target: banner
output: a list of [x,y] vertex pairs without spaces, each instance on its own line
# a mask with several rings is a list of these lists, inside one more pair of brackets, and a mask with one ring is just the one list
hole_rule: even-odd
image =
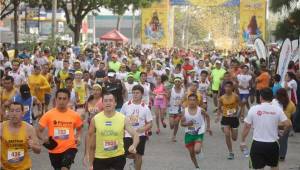
[[230,0],[189,0],[189,2],[193,5],[195,5],[205,7],[214,6],[218,6],[223,4],[229,1]]
[[293,40],[292,43],[292,51],[296,50],[298,47],[298,41],[300,40],[295,39],[297,40]]
[[278,74],[282,77],[281,78],[282,82],[285,78],[285,75],[287,71],[288,65],[290,61],[290,56],[292,55],[290,55],[292,51],[291,50],[292,47],[290,39],[286,39],[283,43],[281,47],[280,54],[278,62],[277,73]]
[[154,46],[165,47],[169,45],[169,41],[168,39],[170,35],[169,30],[169,8],[170,10],[169,0],[162,0],[159,2],[153,3],[151,7],[142,9],[142,13],[141,15],[142,19],[141,23],[142,29],[141,34],[142,43],[145,44],[151,44]]
[[257,38],[261,38],[265,41],[266,31],[266,4],[267,0],[241,0],[240,3],[240,36],[239,36],[241,46],[242,45],[248,45],[253,44],[255,39]]
[[300,55],[299,40],[293,40],[292,43],[292,51],[290,59],[290,61],[294,61],[295,62],[299,59]]
[[254,45],[258,58],[261,58],[266,59],[267,57],[267,50],[265,46],[265,44],[262,39],[258,38],[257,38],[254,43]]

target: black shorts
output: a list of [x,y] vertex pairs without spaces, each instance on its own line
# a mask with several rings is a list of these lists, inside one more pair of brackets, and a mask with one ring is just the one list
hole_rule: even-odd
[[218,94],[219,91],[217,90],[213,90],[212,91],[214,94]]
[[69,149],[68,149],[62,153],[49,153],[49,157],[51,162],[52,167],[54,167],[54,169],[62,169],[60,168],[65,167],[69,169],[70,169],[72,163],[73,165],[75,157],[76,156],[77,150],[76,148],[71,148]]
[[93,169],[96,170],[106,170],[110,169],[119,170],[123,170],[125,166],[126,162],[126,158],[125,155],[122,155],[120,156],[109,158],[102,159],[98,158],[94,158],[93,165]]
[[279,154],[279,146],[278,142],[263,142],[253,141],[252,144],[250,152],[250,168],[257,169],[263,169],[265,166],[276,167],[278,166]]
[[[146,136],[140,136],[139,139],[140,140],[139,143],[136,148],[137,154],[142,155],[144,155],[146,140],[147,140]],[[129,155],[130,153],[128,151],[129,147],[133,144],[133,139],[129,137],[125,137],[124,140],[124,145],[125,155]]]
[[221,125],[224,126],[229,126],[231,128],[238,128],[239,126],[239,119],[236,117],[227,117],[223,116],[221,120]]

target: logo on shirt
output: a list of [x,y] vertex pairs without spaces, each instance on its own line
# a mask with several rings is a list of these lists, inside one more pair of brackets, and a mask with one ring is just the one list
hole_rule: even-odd
[[107,121],[106,123],[105,121],[105,126],[112,126],[112,122],[111,121]]
[[257,113],[255,113],[259,116],[264,115],[274,115],[277,113],[275,112],[260,111],[257,111]]

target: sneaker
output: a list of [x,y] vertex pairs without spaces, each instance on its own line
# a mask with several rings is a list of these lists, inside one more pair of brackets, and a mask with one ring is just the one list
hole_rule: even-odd
[[229,153],[228,157],[226,158],[229,160],[233,160],[234,158],[234,153]]
[[244,147],[242,151],[245,158],[248,158],[250,153],[249,152],[248,148],[246,147]]
[[202,151],[198,154],[196,154],[196,157],[198,161],[200,161],[204,159],[204,155]]
[[128,164],[129,170],[135,170],[135,164],[133,160]]

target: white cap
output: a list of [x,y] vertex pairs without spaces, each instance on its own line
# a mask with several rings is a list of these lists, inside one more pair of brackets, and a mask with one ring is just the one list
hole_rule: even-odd
[[216,63],[217,64],[221,64],[222,62],[220,60],[216,60],[215,64]]
[[108,75],[108,77],[114,77],[115,75],[115,73],[113,72],[109,72]]

